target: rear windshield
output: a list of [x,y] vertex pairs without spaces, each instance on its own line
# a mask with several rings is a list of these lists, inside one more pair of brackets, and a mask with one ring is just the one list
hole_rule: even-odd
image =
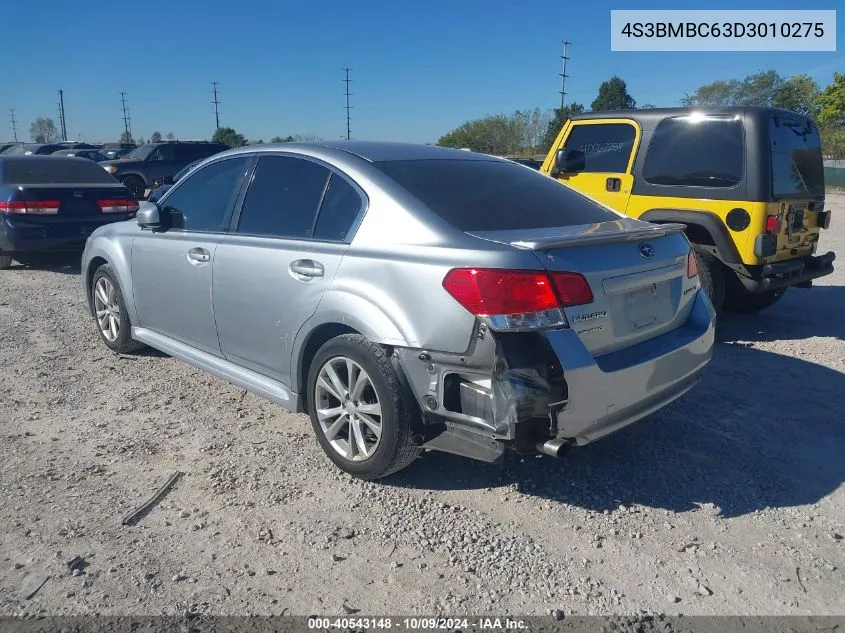
[[786,116],[775,115],[771,117],[769,126],[772,161],[772,184],[774,197],[804,195],[819,196],[824,195],[824,184],[823,163],[819,133],[810,120]]
[[595,223],[618,219],[618,215],[535,170],[511,162],[497,161],[446,159],[391,161],[374,162],[374,165],[408,191],[450,224],[462,231],[478,231],[543,228]]
[[742,181],[744,160],[742,122],[736,118],[684,116],[664,119],[656,128],[649,146],[643,168],[643,176],[647,182],[658,185],[710,187],[724,188],[736,186]]
[[2,161],[4,183],[18,185],[53,184],[78,184],[82,183],[103,184],[112,184],[117,181],[98,164],[85,159],[75,160],[69,158],[51,159],[47,160],[31,157],[26,159]]

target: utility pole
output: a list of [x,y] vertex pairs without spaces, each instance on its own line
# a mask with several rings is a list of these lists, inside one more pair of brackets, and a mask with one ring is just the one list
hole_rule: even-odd
[[125,132],[127,139],[131,139],[130,117],[128,115],[128,110],[126,106],[125,92],[120,92],[121,100]]
[[61,130],[62,140],[66,141],[68,140],[63,99],[63,90],[59,89],[58,92],[59,104],[58,102],[59,110],[59,115]]
[[214,98],[212,102],[215,107],[216,129],[220,130],[220,125],[218,105],[221,103],[218,99],[218,89],[217,91],[218,82],[215,81],[211,83],[213,88],[212,90]]
[[10,120],[11,128],[13,132],[13,138],[16,143],[18,142],[17,132],[16,127],[15,110],[10,108]]
[[349,87],[350,81],[349,76],[350,68],[344,68],[345,72],[345,79],[343,80],[345,84],[346,111],[347,127],[346,139],[351,140],[350,121],[350,111],[352,107],[350,104],[350,98],[351,94],[349,91]]
[[564,48],[563,51],[563,55],[561,55],[562,63],[562,73],[560,74],[561,80],[561,88],[560,93],[561,97],[560,106],[562,109],[564,106],[566,93],[565,90],[565,82],[568,76],[567,72],[568,51],[569,41],[563,41]]

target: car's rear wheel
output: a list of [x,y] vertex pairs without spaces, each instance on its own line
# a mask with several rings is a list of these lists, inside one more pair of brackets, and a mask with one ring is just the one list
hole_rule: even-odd
[[360,335],[347,334],[331,339],[317,352],[310,366],[307,389],[309,414],[319,443],[329,458],[342,470],[357,477],[370,480],[386,476],[404,468],[418,457],[420,450],[412,441],[413,429],[419,417],[419,409],[398,375],[384,349]]
[[127,187],[138,200],[143,199],[146,187],[142,179],[136,176],[127,176],[120,181]]
[[12,258],[10,255],[6,255],[0,254],[0,270],[6,270],[10,268],[12,264]]
[[748,291],[737,282],[735,285],[730,288],[725,300],[725,310],[740,313],[756,313],[773,305],[779,301],[786,292],[786,288],[754,293]]
[[106,264],[99,267],[93,277],[91,286],[92,306],[99,335],[101,339],[110,350],[119,353],[128,353],[142,348],[143,344],[131,338],[131,325],[121,290],[114,272],[110,265]]
[[699,278],[701,285],[711,302],[717,314],[721,312],[725,301],[725,278],[723,268],[721,262],[703,247],[693,243],[693,248],[695,255]]

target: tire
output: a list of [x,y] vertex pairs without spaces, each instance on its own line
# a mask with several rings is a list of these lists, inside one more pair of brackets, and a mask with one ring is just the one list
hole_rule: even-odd
[[[311,364],[307,384],[308,411],[319,444],[331,461],[343,471],[361,479],[372,480],[384,477],[405,468],[419,456],[421,449],[413,443],[412,436],[420,415],[418,406],[382,347],[357,334],[346,334],[330,340],[319,349]],[[354,379],[349,380],[350,369]]]
[[786,288],[772,290],[756,293],[748,292],[738,281],[734,286],[730,288],[725,301],[725,310],[738,313],[756,313],[773,305],[779,301],[786,292]]
[[693,248],[695,255],[699,278],[702,287],[708,296],[718,316],[722,310],[725,302],[725,278],[723,268],[721,262],[717,259],[703,247],[693,243]]
[[142,200],[146,189],[146,186],[142,179],[136,176],[127,176],[120,181],[127,187],[137,200]]
[[0,270],[6,270],[11,268],[12,264],[12,257],[9,255],[4,255],[0,254]]
[[91,284],[91,299],[95,322],[100,338],[109,349],[116,353],[129,353],[144,348],[143,344],[131,338],[131,327],[124,299],[115,273],[110,265],[104,264],[98,268],[93,277]]

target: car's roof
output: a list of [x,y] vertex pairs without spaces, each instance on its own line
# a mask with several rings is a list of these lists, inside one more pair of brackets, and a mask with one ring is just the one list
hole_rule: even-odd
[[470,160],[500,160],[491,156],[455,149],[429,145],[395,142],[363,141],[317,141],[253,145],[242,147],[232,152],[236,153],[269,152],[282,150],[309,153],[319,148],[333,152],[341,152],[354,155],[370,162],[408,160],[443,159]]
[[776,108],[760,106],[704,106],[706,107],[638,109],[615,110],[587,112],[571,116],[570,120],[588,120],[617,118],[632,119],[642,124],[655,124],[664,118],[689,115],[694,113],[706,116],[738,116],[759,118],[774,113],[787,114],[798,117],[803,115],[790,111]]

